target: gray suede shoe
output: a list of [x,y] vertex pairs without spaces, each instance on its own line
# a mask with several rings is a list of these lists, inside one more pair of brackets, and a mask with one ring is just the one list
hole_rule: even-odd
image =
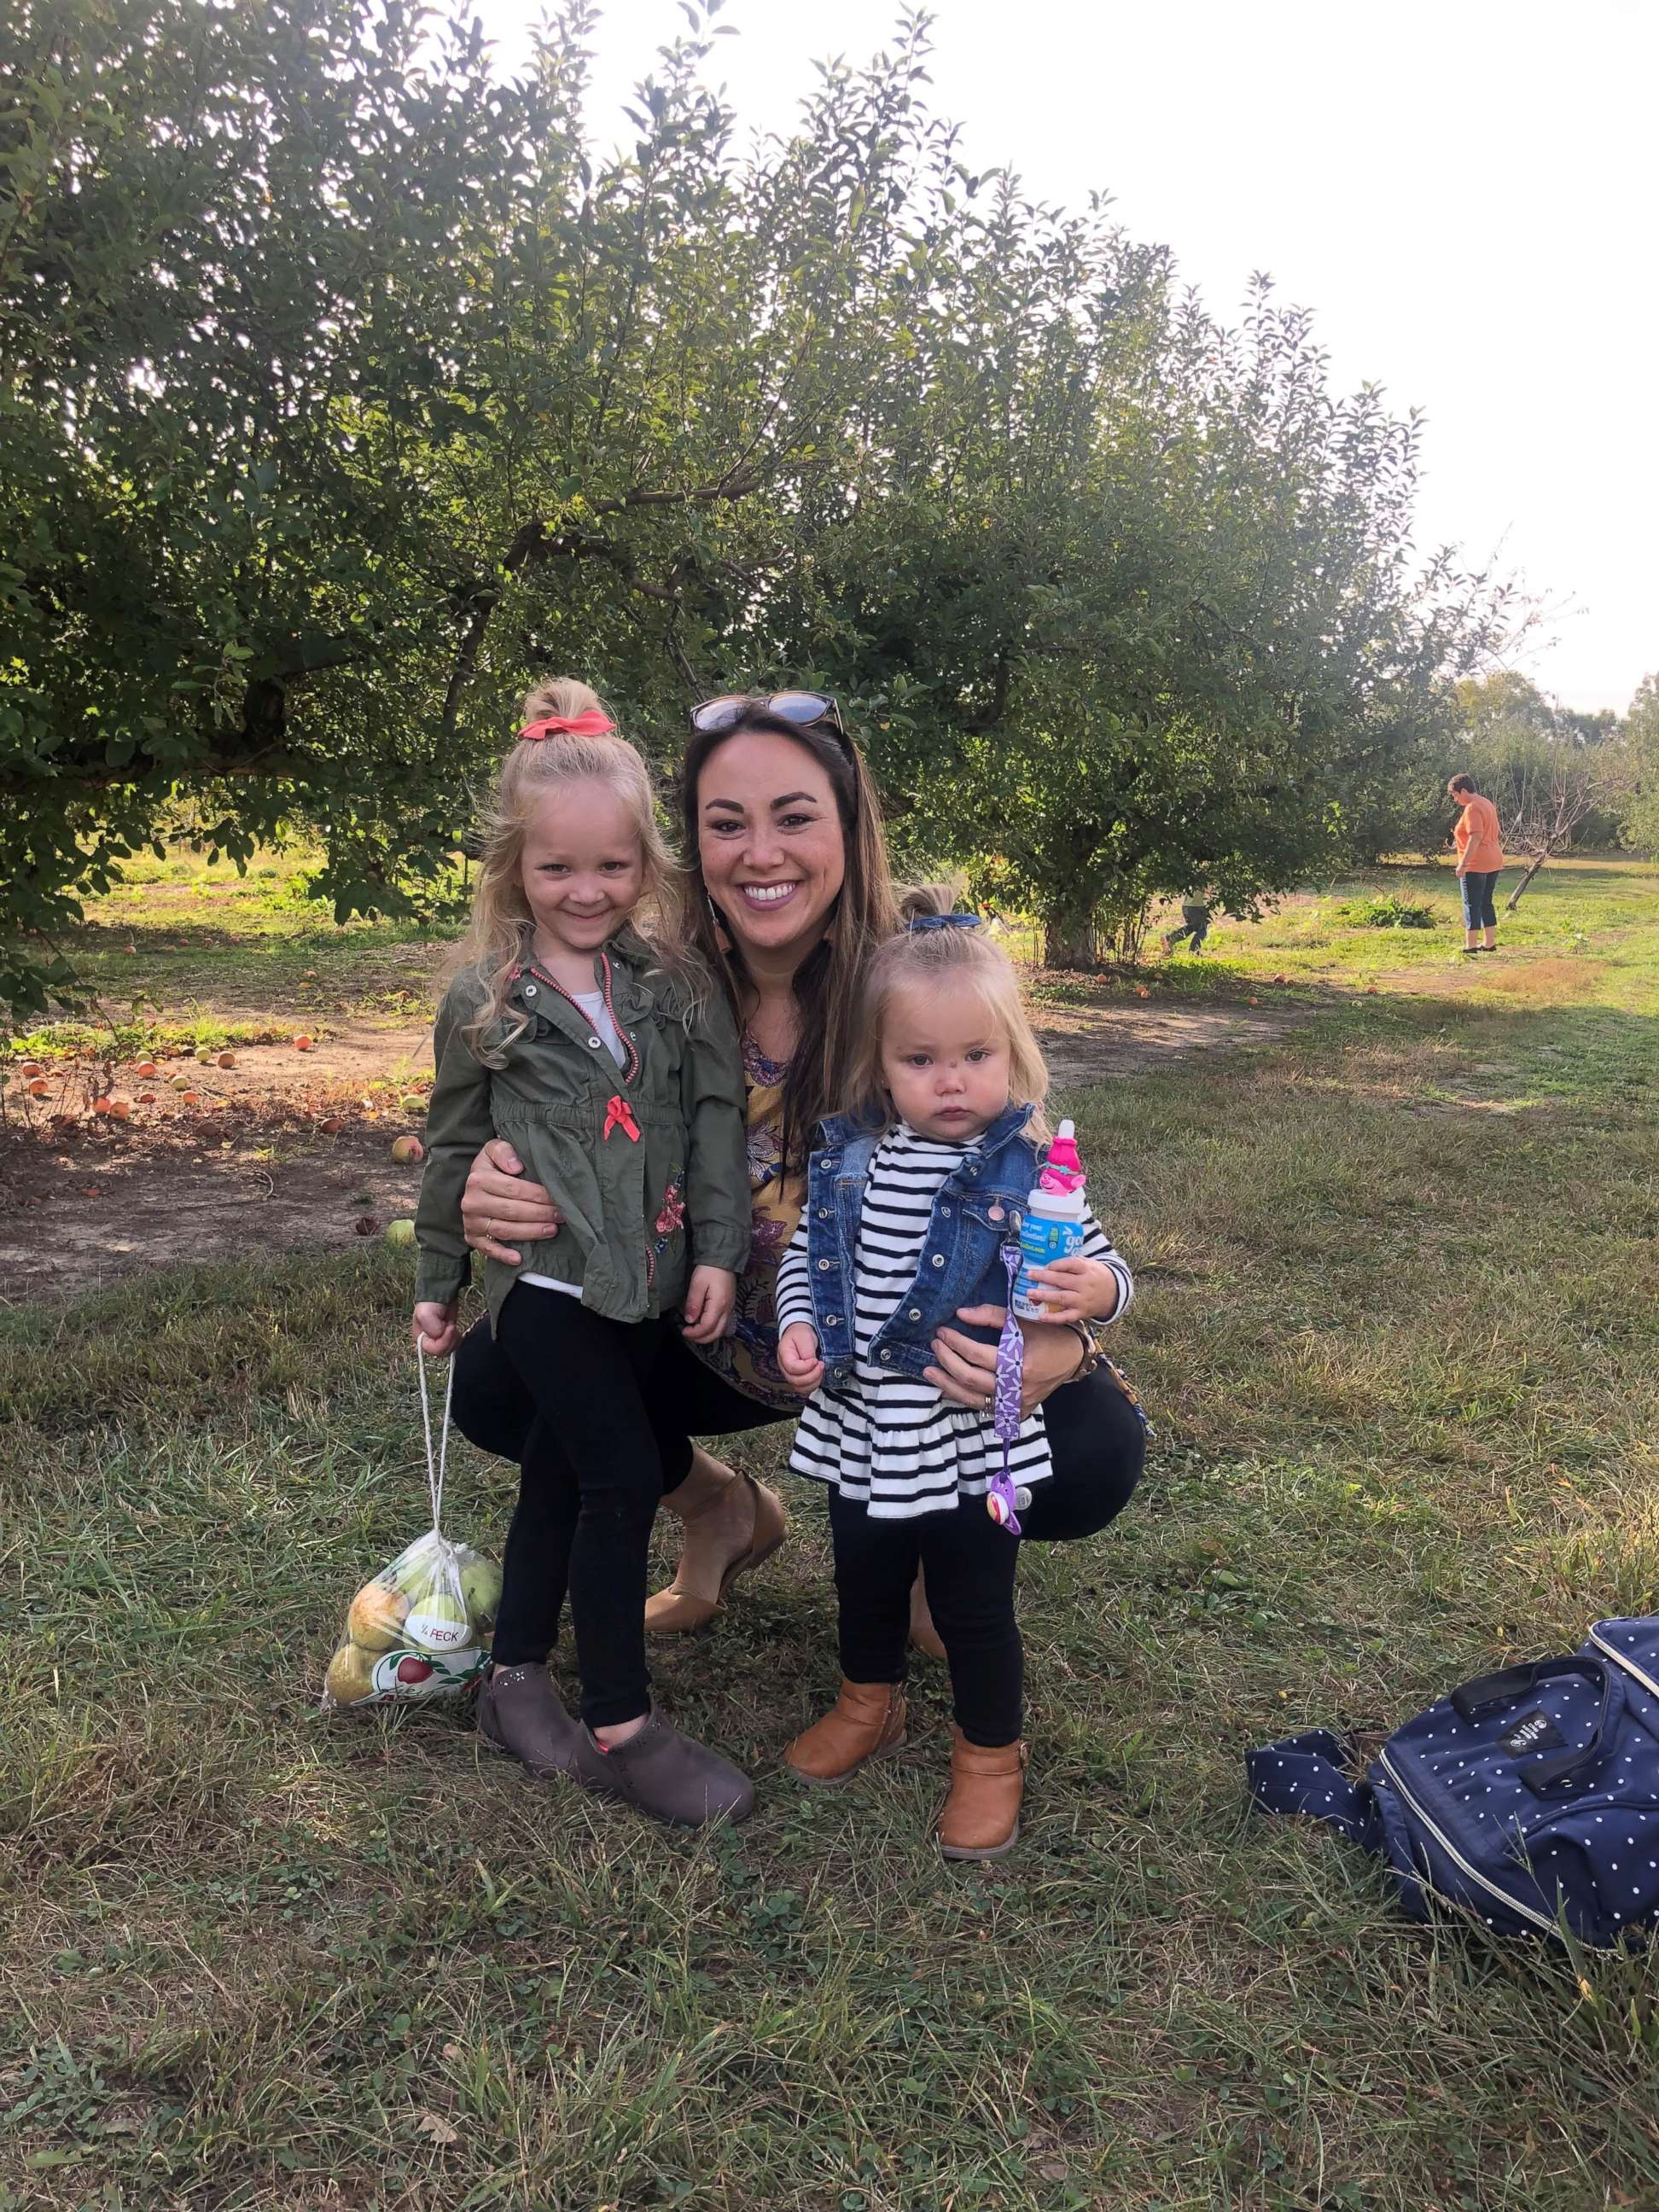
[[491,1746],[519,1759],[529,1772],[541,1779],[571,1771],[583,1731],[558,1698],[545,1664],[526,1663],[506,1668],[494,1667],[478,1689],[476,1710],[478,1732]]
[[740,1822],[754,1809],[754,1789],[746,1777],[724,1756],[684,1736],[653,1705],[645,1725],[633,1738],[607,1752],[585,1726],[580,1728],[571,1772],[585,1787],[626,1803],[647,1816],[665,1822],[695,1826],[723,1818]]

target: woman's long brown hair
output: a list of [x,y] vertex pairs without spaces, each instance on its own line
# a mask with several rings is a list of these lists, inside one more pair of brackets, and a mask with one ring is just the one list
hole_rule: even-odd
[[825,939],[804,961],[793,979],[800,1036],[783,1085],[782,1154],[786,1172],[803,1168],[817,1121],[839,1109],[854,1057],[866,964],[875,946],[893,933],[898,917],[879,806],[866,767],[855,744],[825,722],[801,726],[771,714],[758,704],[730,729],[690,736],[681,776],[684,836],[682,943],[689,942],[721,982],[741,1028],[747,975],[736,934],[723,930],[708,891],[700,857],[699,787],[708,761],[728,739],[745,732],[777,735],[802,748],[823,769],[834,793],[846,851],[844,881],[826,923]]

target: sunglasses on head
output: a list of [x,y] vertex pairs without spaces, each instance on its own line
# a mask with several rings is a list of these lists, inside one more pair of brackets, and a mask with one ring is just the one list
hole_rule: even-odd
[[702,702],[690,710],[690,725],[698,733],[714,734],[731,729],[751,712],[763,712],[803,728],[827,720],[838,738],[846,740],[838,703],[833,696],[806,690],[789,690],[769,694],[723,695]]

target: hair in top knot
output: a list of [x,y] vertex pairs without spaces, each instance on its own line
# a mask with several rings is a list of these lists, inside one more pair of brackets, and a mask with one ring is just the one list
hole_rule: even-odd
[[[608,733],[547,732],[532,744],[515,738],[501,763],[479,823],[480,848],[471,923],[458,957],[458,965],[475,967],[484,987],[483,1004],[463,1033],[476,1053],[485,1034],[504,1012],[514,972],[524,956],[532,921],[521,880],[521,857],[527,829],[542,803],[566,786],[589,781],[602,784],[620,799],[637,827],[643,863],[643,887],[636,927],[650,927],[674,873],[674,866],[658,824],[655,792],[647,764],[634,746],[614,728]],[[537,684],[524,697],[514,727],[598,713],[614,721],[592,688],[575,678],[560,676]],[[694,963],[674,961],[672,966],[698,996]]]

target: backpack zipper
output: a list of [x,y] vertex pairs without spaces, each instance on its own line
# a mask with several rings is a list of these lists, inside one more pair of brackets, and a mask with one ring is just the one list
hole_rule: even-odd
[[1379,1762],[1398,1790],[1404,1802],[1454,1863],[1475,1884],[1504,1905],[1545,1932],[1559,1937],[1560,1931],[1556,1922],[1510,1895],[1480,1873],[1464,1858],[1413,1795],[1384,1748],[1379,1753]]
[[1602,1640],[1593,1626],[1589,1633],[1589,1640],[1601,1652],[1644,1687],[1651,1695],[1659,1699],[1659,1683],[1611,1644]]

